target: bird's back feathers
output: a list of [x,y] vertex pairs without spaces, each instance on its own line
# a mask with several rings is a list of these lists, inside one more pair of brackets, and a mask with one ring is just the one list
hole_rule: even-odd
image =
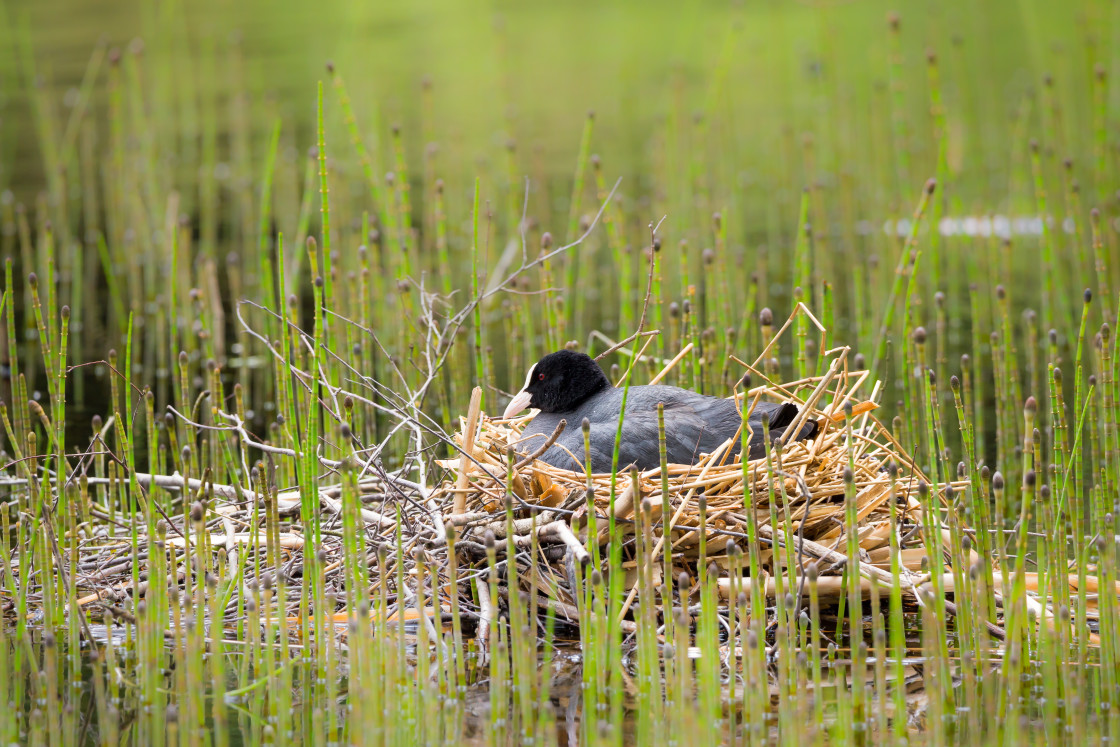
[[[667,461],[672,464],[693,464],[704,454],[710,453],[729,438],[736,437],[729,452],[733,455],[739,452],[741,439],[737,437],[741,423],[741,414],[734,400],[705,396],[671,385],[630,386],[619,446],[618,468],[623,470],[632,464],[643,471],[660,465],[657,406],[664,404]],[[613,387],[595,395],[568,413],[538,413],[523,432],[516,450],[525,454],[535,452],[554,431],[561,419],[568,421],[565,430],[539,458],[549,464],[576,471],[584,470],[584,436],[581,425],[585,417],[590,423],[590,453],[593,472],[602,473],[611,471],[618,424],[618,413],[622,410],[623,389]],[[774,404],[759,402],[750,415],[750,459],[759,458],[764,452],[762,414],[769,414],[771,438],[779,436],[798,415],[798,407],[791,403]],[[808,421],[796,436],[801,439],[816,435],[816,422]]]

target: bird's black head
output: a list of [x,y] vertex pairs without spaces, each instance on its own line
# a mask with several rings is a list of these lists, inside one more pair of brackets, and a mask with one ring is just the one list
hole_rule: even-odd
[[592,358],[585,354],[567,350],[561,350],[543,357],[530,369],[523,387],[510,403],[503,416],[509,418],[527,408],[535,408],[547,413],[569,412],[595,394],[611,386],[606,376]]

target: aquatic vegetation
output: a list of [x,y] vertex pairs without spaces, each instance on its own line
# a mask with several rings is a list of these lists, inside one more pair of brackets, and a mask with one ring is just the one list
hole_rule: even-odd
[[[1120,445],[1116,352],[1118,241],[1115,7],[1096,0],[1080,4],[951,2],[890,13],[874,4],[723,6],[691,22],[657,5],[630,13],[528,10],[480,20],[447,3],[428,28],[401,22],[395,38],[426,43],[347,52],[353,30],[333,25],[334,64],[283,61],[295,80],[320,83],[294,91],[260,70],[261,28],[233,38],[213,31],[227,11],[172,2],[138,15],[143,42],[83,41],[84,70],[53,56],[41,12],[0,5],[0,77],[17,96],[0,95],[0,251],[5,258],[0,330],[0,704],[0,742],[40,744],[603,743],[1087,743],[1120,735],[1116,517]],[[749,389],[807,400],[830,434],[828,469],[792,477],[811,441],[767,453],[750,479],[740,463],[699,465],[724,487],[754,486],[753,521],[724,515],[728,496],[665,466],[636,478],[621,463],[607,476],[536,469],[505,453],[509,425],[492,422],[542,353],[569,346],[603,358],[608,378],[624,387],[657,380],[724,397]],[[308,43],[339,12],[358,30],[370,12],[345,2],[307,21]],[[657,497],[688,495],[666,543]],[[438,36],[459,21],[478,32],[468,44]],[[798,510],[821,519],[808,538]]]

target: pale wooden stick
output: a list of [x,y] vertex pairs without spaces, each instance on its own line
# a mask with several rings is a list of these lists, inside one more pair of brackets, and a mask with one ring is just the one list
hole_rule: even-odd
[[770,342],[759,355],[755,360],[751,367],[756,367],[765,357],[776,343],[790,326],[800,310],[804,312],[821,333],[827,331],[809,310],[807,306],[802,302],[798,302],[786,321],[774,336],[772,337]]
[[680,360],[692,350],[694,346],[690,341],[654,378],[650,380],[649,384],[653,385],[659,383],[676,365]]
[[[844,576],[823,576],[818,579],[817,595],[820,599],[837,600],[846,593],[848,581]],[[717,578],[717,589],[721,599],[731,599],[732,579],[728,577]],[[765,580],[763,587],[763,593],[765,597],[771,599],[775,598],[777,590],[777,579],[770,577]],[[863,599],[869,598],[873,582],[866,578],[860,578],[860,585]],[[802,598],[808,598],[810,594],[809,584],[798,584],[791,589],[790,594],[800,590]],[[749,577],[744,576],[740,586],[740,591],[750,597],[751,587]],[[796,576],[800,581],[800,573]]]
[[615,386],[619,386],[624,382],[634,366],[643,359],[644,352],[649,346],[655,338],[653,337],[648,337],[639,351],[639,355],[632,359],[625,373],[624,372]]
[[[267,535],[262,533],[257,535],[246,533],[236,533],[232,535],[209,535],[209,542],[214,546],[232,544],[251,546],[264,546],[267,542]],[[280,546],[285,549],[292,550],[301,550],[304,546],[304,539],[296,535],[284,533],[280,535]],[[165,539],[168,546],[179,548],[185,547],[186,543],[183,537],[172,536]]]
[[[470,461],[469,457],[472,453],[480,410],[482,391],[481,386],[476,386],[472,392],[466,426],[463,435],[462,453],[460,461],[460,467],[456,486],[460,491],[468,486],[468,475],[467,471]],[[462,492],[456,492],[454,496],[453,509],[453,514],[460,514],[466,512],[466,494]]]
[[545,525],[538,530],[538,535],[543,539],[552,537],[559,538],[573,553],[578,561],[582,564],[590,560],[590,554],[563,520],[558,520]]
[[834,378],[847,355],[847,349],[840,356],[835,359],[825,375],[812,393],[806,400],[797,417],[788,426],[780,438],[783,444],[794,434],[799,432],[810,412],[824,392],[829,382]]
[[804,303],[799,301],[798,306],[810,319],[820,332],[827,332],[826,328],[821,324]]
[[492,623],[496,622],[492,601],[490,596],[488,583],[479,576],[475,580],[475,587],[478,598],[480,616],[476,633],[476,639],[479,643],[483,657],[488,658],[489,652],[489,635]]
[[[622,354],[631,355],[629,351],[623,350],[624,347],[635,339],[639,337],[651,336],[660,334],[660,330],[649,330],[644,332],[638,332],[631,335],[625,339],[615,343],[601,333],[597,331],[592,332],[592,337],[607,343],[609,345],[608,349],[595,356],[593,360],[598,361],[615,352],[621,351]],[[656,362],[660,359],[651,356],[648,360]]]

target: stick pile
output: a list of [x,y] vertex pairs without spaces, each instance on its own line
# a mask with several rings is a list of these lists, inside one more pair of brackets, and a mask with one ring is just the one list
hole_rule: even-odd
[[[646,518],[637,513],[647,507],[652,530],[655,586],[662,582],[662,568],[673,572],[669,587],[683,574],[696,581],[700,563],[719,569],[718,588],[727,596],[735,589],[750,589],[750,581],[732,582],[731,567],[746,567],[745,559],[736,565],[728,555],[747,548],[752,524],[759,538],[764,590],[771,598],[778,587],[774,575],[797,579],[814,562],[819,570],[818,591],[822,600],[837,600],[845,593],[841,578],[848,559],[847,532],[856,531],[860,550],[859,565],[865,599],[873,586],[890,589],[891,505],[893,501],[904,594],[916,602],[930,568],[949,567],[950,530],[940,512],[947,487],[928,488],[931,483],[872,413],[874,402],[857,400],[855,392],[868,373],[846,371],[844,350],[825,374],[784,385],[766,385],[737,395],[750,408],[761,399],[793,402],[820,425],[816,438],[775,447],[767,457],[742,464],[737,456],[724,457],[729,441],[694,465],[670,465],[664,477],[659,469],[623,472],[615,478],[613,502],[610,474],[587,475],[558,468],[511,453],[529,416],[505,422],[472,413],[463,421],[478,420],[478,430],[461,432],[455,438],[468,456],[443,463],[457,473],[455,481],[442,484],[433,495],[446,508],[445,521],[476,547],[486,536],[504,539],[512,527],[515,547],[529,549],[535,538],[541,550],[532,564],[528,552],[518,554],[516,579],[505,578],[525,593],[535,588],[542,601],[571,616],[577,605],[572,561],[585,562],[593,546],[605,546],[611,513],[623,538],[629,611],[638,592],[634,539]],[[853,528],[846,521],[846,495],[852,496],[857,522]],[[930,546],[943,557],[933,564],[928,555]],[[925,510],[934,521],[923,526]],[[795,433],[802,421],[800,417],[789,430]],[[464,562],[479,561],[467,551]],[[508,543],[496,542],[500,554]]]

